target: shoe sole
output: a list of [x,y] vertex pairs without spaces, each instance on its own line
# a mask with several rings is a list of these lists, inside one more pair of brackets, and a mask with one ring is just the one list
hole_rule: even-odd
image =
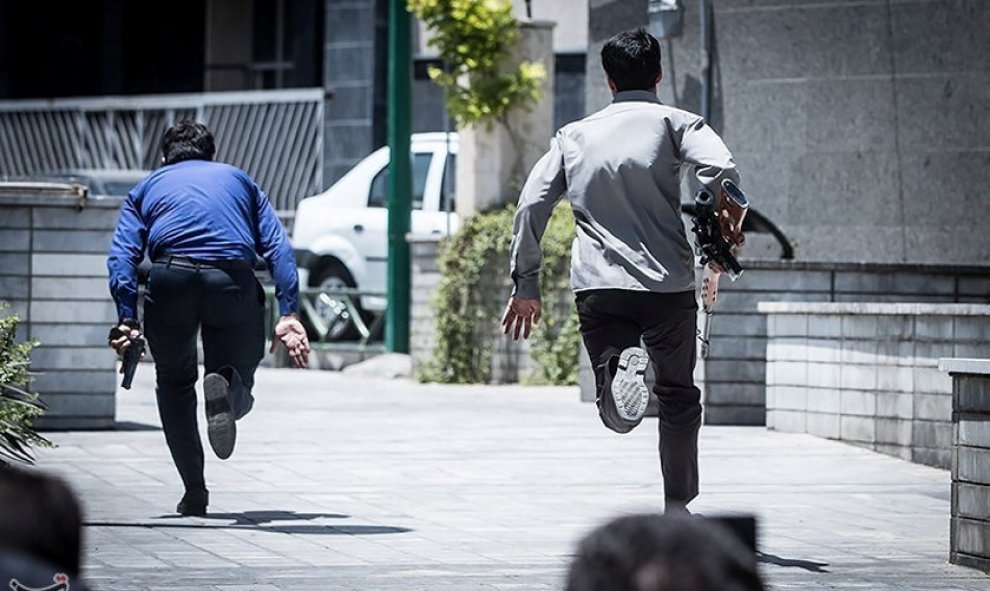
[[230,406],[229,393],[229,382],[219,374],[211,373],[204,378],[204,393],[206,401],[208,436],[211,447],[219,459],[226,459],[230,457],[234,449],[236,437],[236,423]]
[[619,417],[626,421],[637,422],[643,418],[647,409],[649,394],[644,377],[648,362],[648,356],[643,349],[636,347],[626,349],[621,353],[616,374],[611,385],[611,392]]

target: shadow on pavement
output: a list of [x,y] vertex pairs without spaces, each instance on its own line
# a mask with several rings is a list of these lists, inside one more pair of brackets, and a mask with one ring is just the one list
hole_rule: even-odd
[[828,563],[824,563],[805,560],[783,558],[775,555],[762,552],[757,552],[757,559],[760,563],[776,565],[776,566],[800,568],[809,572],[822,573],[830,572],[822,567],[830,566]]
[[[330,513],[297,513],[293,511],[273,510],[261,510],[257,511],[248,511],[236,513],[227,513],[211,512],[197,519],[222,520],[234,520],[236,525],[258,525],[280,521],[309,521],[322,518],[333,519],[347,519],[350,515]],[[158,519],[186,519],[186,517],[176,514],[158,516]]]
[[162,431],[162,428],[159,426],[131,421],[118,421],[108,430],[121,431]]
[[[345,525],[287,524],[265,525],[278,522],[297,521],[311,521],[317,519],[347,519],[350,515],[327,513],[298,513],[291,511],[269,510],[265,511],[250,511],[235,513],[209,513],[205,516],[190,518],[178,515],[163,515],[154,520],[139,522],[120,522],[102,521],[84,523],[89,527],[137,528],[159,529],[250,530],[292,534],[339,535],[374,535],[403,533],[414,531],[410,528],[373,525]],[[233,521],[233,524],[219,524],[203,523],[203,520]],[[181,523],[172,520],[189,520]]]
[[232,531],[237,530],[247,530],[271,532],[288,534],[325,535],[373,535],[405,533],[415,531],[410,528],[387,526],[365,525],[281,525],[275,526],[243,525],[218,525],[187,523],[155,523],[151,522],[137,523],[113,522],[91,522],[84,524],[88,527],[135,528],[158,529],[191,529]]

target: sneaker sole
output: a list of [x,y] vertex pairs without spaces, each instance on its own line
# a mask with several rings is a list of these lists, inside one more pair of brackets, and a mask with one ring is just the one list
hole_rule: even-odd
[[633,347],[623,351],[620,357],[616,374],[612,382],[611,391],[618,415],[624,420],[634,422],[640,421],[644,416],[647,409],[649,394],[644,379],[645,373],[648,363],[648,356],[643,349]]
[[229,393],[229,384],[221,375],[213,373],[207,375],[204,379],[204,393],[206,401],[208,436],[209,442],[215,454],[221,459],[226,459],[230,457],[234,449],[236,437],[236,423],[230,408]]

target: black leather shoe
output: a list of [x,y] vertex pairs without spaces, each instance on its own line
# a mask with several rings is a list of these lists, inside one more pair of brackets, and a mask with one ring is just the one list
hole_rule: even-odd
[[208,492],[205,488],[201,490],[189,491],[186,492],[176,508],[177,513],[184,516],[205,516],[208,503]]
[[228,459],[233,451],[236,438],[236,426],[230,398],[230,385],[227,379],[218,373],[210,373],[204,377],[204,390],[209,444],[219,459]]

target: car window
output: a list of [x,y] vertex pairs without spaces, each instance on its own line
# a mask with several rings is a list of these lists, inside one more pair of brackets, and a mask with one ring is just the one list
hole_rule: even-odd
[[[422,210],[427,176],[433,153],[417,153],[413,155],[412,168],[412,210]],[[372,181],[368,203],[368,207],[387,207],[387,194],[388,166],[378,173]]]
[[[447,161],[447,166],[443,174],[441,195],[443,196],[440,206],[441,211],[456,211],[456,167],[457,159],[456,154],[448,154]],[[449,207],[446,203],[449,198]]]

